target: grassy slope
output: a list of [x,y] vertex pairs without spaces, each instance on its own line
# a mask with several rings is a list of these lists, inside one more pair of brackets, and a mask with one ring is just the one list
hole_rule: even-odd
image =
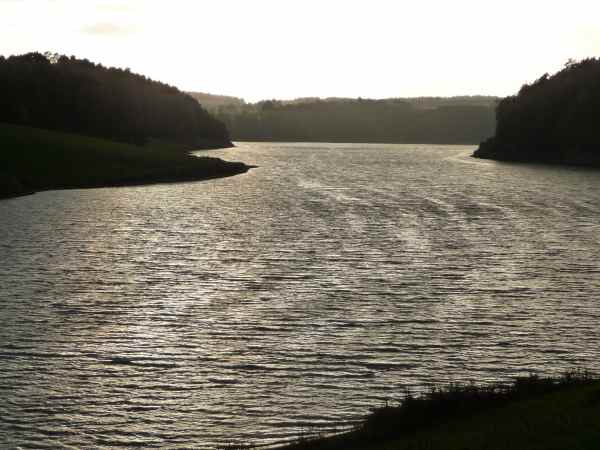
[[556,391],[529,395],[521,399],[514,399],[492,408],[487,408],[471,414],[440,417],[431,420],[427,425],[382,438],[377,431],[373,431],[375,437],[357,437],[357,433],[290,446],[289,450],[328,449],[394,450],[457,450],[462,449],[513,450],[525,449],[530,450],[584,450],[600,449],[600,381],[578,385],[563,387]]
[[216,158],[193,157],[168,145],[156,144],[140,147],[94,138],[12,125],[0,124],[0,197],[47,189],[95,187],[163,182],[196,180],[231,175],[244,172],[249,168],[241,163],[228,163]]
[[509,450],[524,449],[535,450],[600,449],[600,383],[596,385],[569,389],[563,392],[545,395],[541,398],[519,402],[469,418],[452,420],[431,430],[423,430],[405,438],[391,441],[385,444],[374,445],[364,448],[369,450],[432,449],[470,449]]

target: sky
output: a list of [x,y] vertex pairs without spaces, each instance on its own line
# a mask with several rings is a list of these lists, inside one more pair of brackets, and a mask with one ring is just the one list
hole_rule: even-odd
[[250,101],[273,98],[286,99],[311,96],[380,98],[397,97],[469,95],[512,95],[526,82],[531,82],[547,72],[551,74],[561,69],[568,60],[600,56],[600,1],[472,0],[185,0],[0,0],[0,54],[6,56],[34,51],[48,51],[85,58],[104,65],[126,68],[185,90],[237,96]]

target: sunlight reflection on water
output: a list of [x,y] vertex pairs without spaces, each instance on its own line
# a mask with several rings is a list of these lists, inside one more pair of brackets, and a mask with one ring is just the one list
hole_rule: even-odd
[[328,430],[360,418],[372,406],[400,397],[406,385],[421,390],[434,383],[499,380],[531,371],[554,373],[574,366],[600,370],[599,304],[600,270],[600,172],[580,169],[505,164],[470,159],[468,147],[330,144],[245,144],[211,154],[260,166],[244,175],[206,182],[137,187],[47,192],[0,202],[0,320],[0,437],[1,444],[27,447],[70,445],[78,447],[209,447],[234,441],[264,443],[288,438],[318,426]]

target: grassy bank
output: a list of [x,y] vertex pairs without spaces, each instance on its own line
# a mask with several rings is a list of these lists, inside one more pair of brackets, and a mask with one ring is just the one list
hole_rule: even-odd
[[308,440],[280,448],[287,450],[339,449],[382,450],[455,450],[462,449],[515,450],[519,449],[540,450],[600,449],[600,381],[584,373],[566,375],[559,379],[552,379],[533,377],[519,379],[513,384],[508,386],[498,385],[485,387],[465,386],[452,386],[418,398],[407,396],[401,406],[377,409],[358,427],[352,432],[333,437]]
[[169,144],[153,143],[142,147],[83,136],[5,124],[0,124],[0,199],[47,189],[81,188],[146,184],[165,182],[190,181],[238,174],[246,171],[250,168],[242,163],[226,162],[217,158],[191,156]]

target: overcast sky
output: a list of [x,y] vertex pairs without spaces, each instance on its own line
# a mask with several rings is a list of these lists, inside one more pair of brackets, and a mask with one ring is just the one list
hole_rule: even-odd
[[33,51],[50,51],[81,57],[110,66],[124,67],[183,89],[238,96],[250,101],[269,98],[292,98],[306,96],[388,97],[469,95],[480,94],[505,96],[516,92],[523,83],[560,69],[569,58],[577,59],[600,55],[600,1],[574,0],[519,1],[415,0],[168,0],[0,0],[0,52],[6,56]]

